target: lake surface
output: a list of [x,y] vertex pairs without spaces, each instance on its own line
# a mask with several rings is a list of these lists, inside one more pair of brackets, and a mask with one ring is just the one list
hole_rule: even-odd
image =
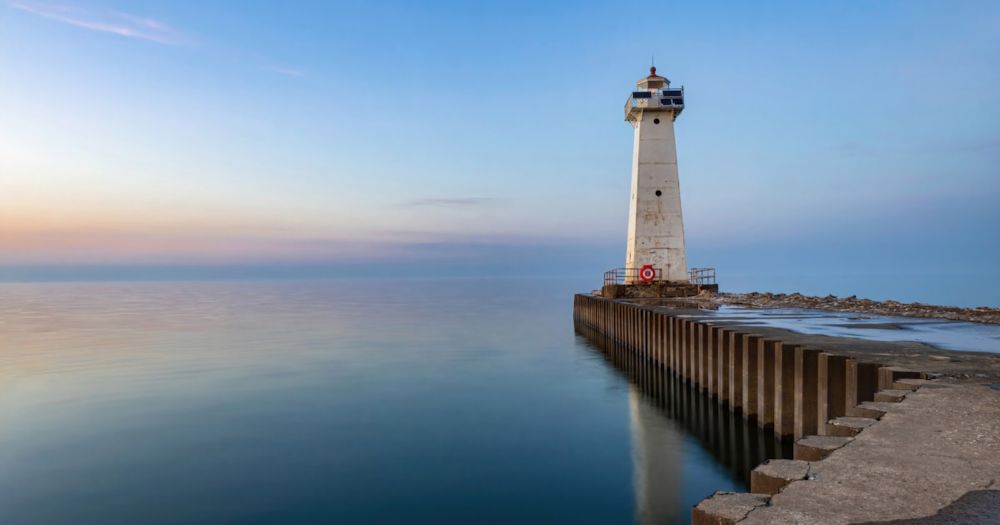
[[591,288],[589,281],[495,280],[491,281],[311,281],[0,284],[0,524],[367,523],[686,523],[692,505],[715,490],[743,490],[748,469],[773,450],[765,438],[699,397],[573,332],[572,293]]

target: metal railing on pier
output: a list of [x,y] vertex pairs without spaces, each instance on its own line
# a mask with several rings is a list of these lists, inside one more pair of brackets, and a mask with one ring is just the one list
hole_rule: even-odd
[[663,280],[662,273],[662,269],[650,267],[643,267],[639,268],[616,268],[609,270],[604,273],[604,285],[610,285],[634,284],[658,282]]
[[701,286],[704,285],[713,285],[717,284],[716,277],[716,272],[715,268],[691,268],[689,271],[689,281],[693,284]]

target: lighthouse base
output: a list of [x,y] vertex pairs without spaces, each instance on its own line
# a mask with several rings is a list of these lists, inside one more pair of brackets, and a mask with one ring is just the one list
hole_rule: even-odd
[[603,286],[600,293],[602,297],[614,299],[619,298],[679,298],[696,296],[706,291],[713,293],[718,293],[718,284],[694,284],[687,282],[675,282],[661,281],[652,283],[632,284],[607,284]]

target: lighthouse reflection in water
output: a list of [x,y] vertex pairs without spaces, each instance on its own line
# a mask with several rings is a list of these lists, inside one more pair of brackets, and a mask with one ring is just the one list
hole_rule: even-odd
[[[629,405],[636,521],[645,525],[689,522],[692,504],[718,490],[748,491],[751,470],[767,459],[792,457],[792,443],[775,438],[774,434],[746,421],[743,417],[672,375],[669,371],[638,358],[626,348],[584,326],[577,325],[577,332],[629,382]],[[721,485],[720,476],[728,478]]]

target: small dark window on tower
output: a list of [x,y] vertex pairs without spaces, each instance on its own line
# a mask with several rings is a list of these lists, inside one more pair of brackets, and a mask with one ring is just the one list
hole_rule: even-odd
[[662,194],[661,190],[656,190],[655,193],[656,196],[661,196]]
[[660,119],[658,118],[654,118],[654,124],[658,124],[660,123]]

